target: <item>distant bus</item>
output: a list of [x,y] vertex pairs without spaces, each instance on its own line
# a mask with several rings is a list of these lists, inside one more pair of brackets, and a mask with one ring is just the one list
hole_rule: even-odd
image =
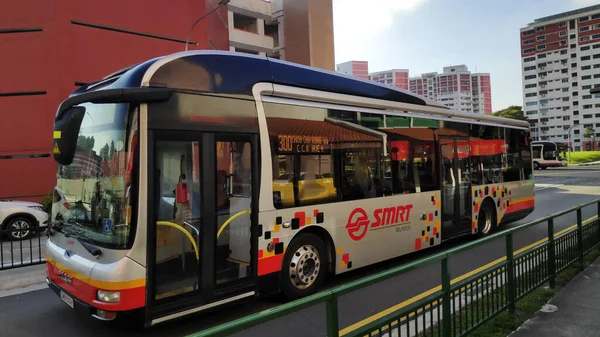
[[55,119],[53,148],[58,167],[56,193],[68,195],[83,208],[54,207],[47,245],[47,283],[68,306],[104,321],[139,313],[147,326],[247,298],[283,291],[292,300],[319,291],[327,274],[339,274],[437,245],[459,235],[489,235],[502,224],[524,218],[534,210],[534,187],[529,124],[523,121],[453,111],[443,105],[414,94],[374,82],[265,57],[232,52],[192,51],[155,58],[115,73],[95,83],[81,87],[60,105]]
[[541,169],[543,170],[549,167],[562,167],[567,166],[567,159],[568,145],[563,143],[559,143],[547,141],[532,141],[532,153],[534,169],[537,170]]

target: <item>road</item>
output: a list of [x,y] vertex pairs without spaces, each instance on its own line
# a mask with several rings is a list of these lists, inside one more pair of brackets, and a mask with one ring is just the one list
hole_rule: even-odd
[[[216,312],[198,315],[143,331],[125,332],[115,330],[87,317],[77,316],[48,289],[0,299],[0,323],[5,337],[20,336],[104,336],[109,334],[113,337],[128,336],[182,336],[284,303],[282,297],[278,296],[233,306]],[[440,284],[440,264],[433,264],[343,296],[339,300],[340,327],[346,327]],[[529,217],[510,226],[515,226],[600,197],[600,167],[552,169],[536,172],[536,210]],[[292,337],[325,335],[324,305],[305,309],[301,311],[244,331],[234,336],[261,336],[284,335]],[[450,263],[452,277],[456,277],[505,255],[504,241],[493,241],[487,245],[476,248],[453,257]],[[329,284],[333,286],[353,280],[468,242],[471,239],[461,239],[430,250],[400,258],[339,276]],[[547,228],[542,225],[524,230],[515,236],[515,250],[546,237]],[[576,223],[575,213],[555,220],[555,230],[559,231]],[[596,207],[592,206],[584,210],[582,218],[586,219],[595,214]]]

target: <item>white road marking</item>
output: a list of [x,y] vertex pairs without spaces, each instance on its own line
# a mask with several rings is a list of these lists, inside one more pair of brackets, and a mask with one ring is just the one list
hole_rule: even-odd
[[554,188],[565,185],[563,184],[535,184],[535,191],[541,191],[547,189]]

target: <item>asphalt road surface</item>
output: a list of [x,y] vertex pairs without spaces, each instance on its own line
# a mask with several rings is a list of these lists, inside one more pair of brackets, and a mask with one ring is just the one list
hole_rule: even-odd
[[[51,290],[46,289],[0,299],[0,325],[4,337],[51,336],[182,336],[284,303],[283,297],[277,296],[237,305],[211,313],[199,314],[143,331],[123,332],[106,326],[88,317],[76,316]],[[427,266],[343,296],[338,301],[341,328],[349,326],[383,310],[430,289],[440,284],[440,265],[435,263]],[[536,172],[536,210],[529,217],[509,226],[525,223],[570,207],[600,198],[600,167],[551,169]],[[288,337],[325,336],[325,307],[321,305],[303,310],[236,334],[234,336],[273,336],[284,335]],[[505,255],[504,241],[495,241],[454,256],[449,263],[453,278],[493,261]],[[342,275],[329,282],[331,287],[353,280],[468,242],[473,239],[461,239],[430,250],[421,252]],[[514,249],[520,248],[544,238],[547,232],[547,227],[539,225],[520,232],[515,236]],[[577,223],[575,213],[558,218],[555,222],[556,232]],[[583,210],[583,220],[595,215],[595,205]]]

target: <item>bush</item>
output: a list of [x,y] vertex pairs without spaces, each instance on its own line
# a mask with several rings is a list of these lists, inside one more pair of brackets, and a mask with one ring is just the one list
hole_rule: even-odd
[[46,194],[44,198],[44,199],[41,200],[40,203],[43,207],[45,212],[49,214],[50,214],[53,200],[52,194]]

